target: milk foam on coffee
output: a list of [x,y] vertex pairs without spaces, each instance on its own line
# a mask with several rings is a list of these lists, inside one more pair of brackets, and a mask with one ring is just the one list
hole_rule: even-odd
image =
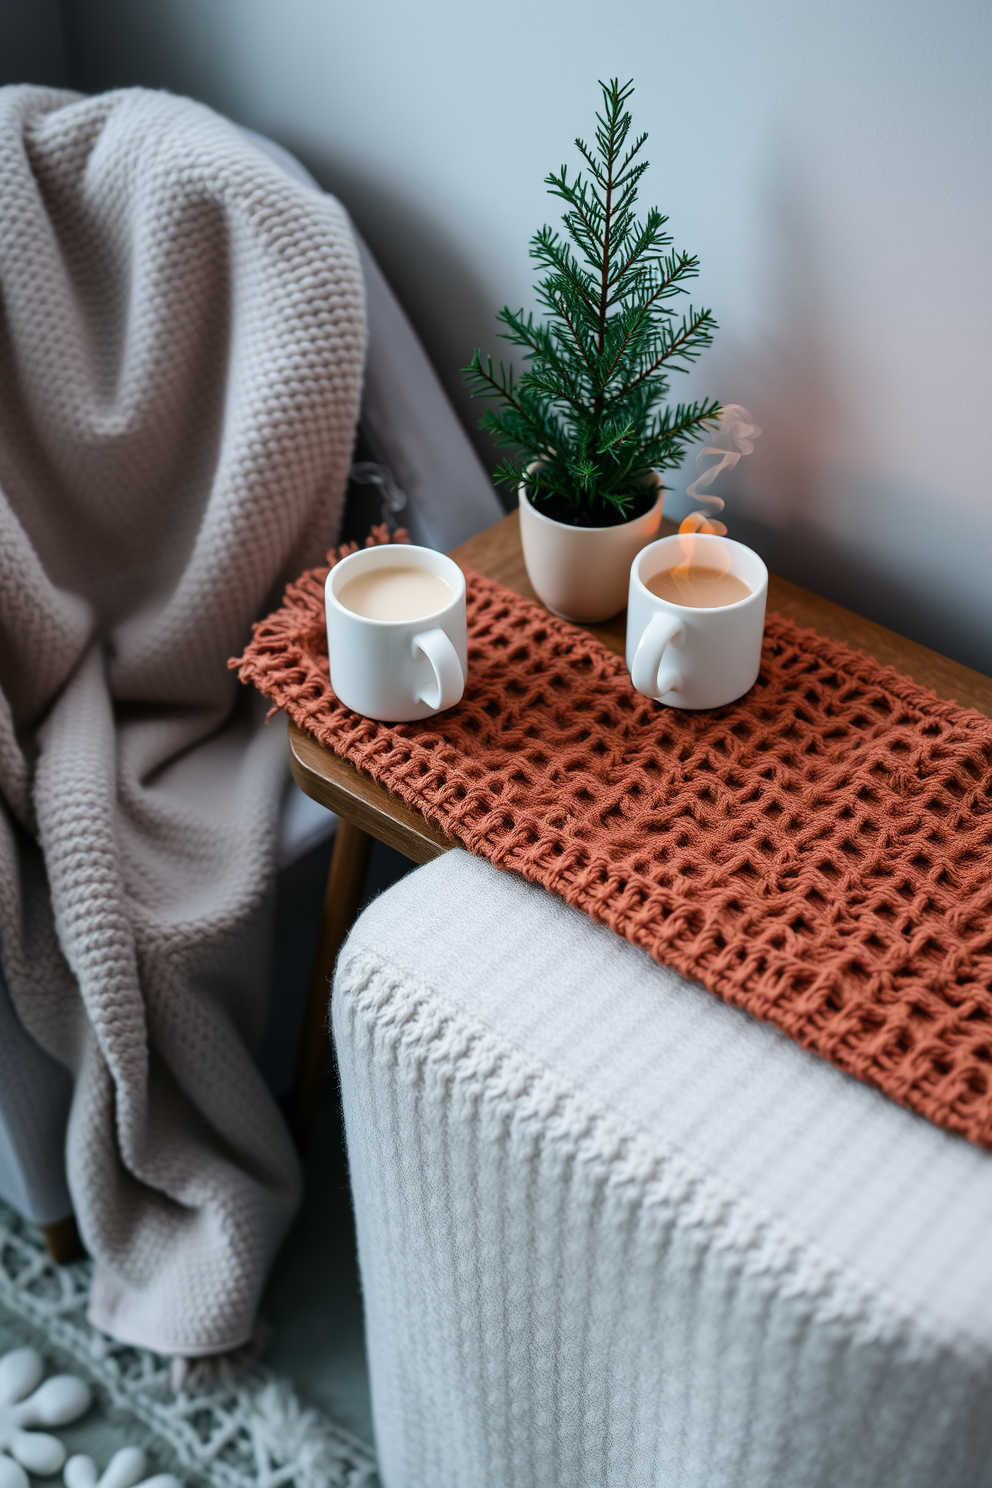
[[405,621],[418,620],[437,613],[451,603],[455,596],[449,584],[439,575],[419,567],[383,567],[368,570],[347,581],[336,594],[337,601],[347,609],[365,618],[386,621]]
[[750,586],[738,576],[717,568],[693,564],[680,566],[660,572],[645,580],[645,585],[651,593],[672,603],[693,608],[717,608],[733,604],[748,597],[752,592]]

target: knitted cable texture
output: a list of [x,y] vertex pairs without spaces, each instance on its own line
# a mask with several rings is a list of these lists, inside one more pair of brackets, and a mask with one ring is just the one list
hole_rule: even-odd
[[695,713],[662,707],[633,690],[623,660],[579,629],[483,576],[468,572],[469,679],[462,703],[424,723],[389,725],[358,716],[336,701],[329,684],[323,600],[324,567],[289,587],[282,608],[258,626],[237,670],[314,737],[395,793],[469,850],[546,887],[667,964],[931,1121],[988,1148],[992,1142],[992,723],[848,647],[775,615],[768,615],[760,677],[748,696],[725,708]]

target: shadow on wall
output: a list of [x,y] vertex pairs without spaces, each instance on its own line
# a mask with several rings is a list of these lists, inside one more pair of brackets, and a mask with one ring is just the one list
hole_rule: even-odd
[[[492,294],[473,269],[472,262],[457,251],[415,194],[402,196],[367,169],[357,173],[310,141],[292,137],[289,131],[280,132],[280,141],[301,161],[323,187],[342,200],[369,245],[409,317],[486,469],[492,471],[500,457],[491,439],[477,428],[483,405],[469,397],[461,381],[460,368],[468,362],[476,346],[493,349],[494,356],[500,355]],[[497,487],[497,493],[507,509],[517,503],[511,494]],[[444,304],[444,315],[425,314],[424,306]],[[426,296],[425,285],[433,288]]]
[[28,82],[58,87],[66,86],[67,78],[66,62],[58,0],[0,0],[0,85]]
[[[804,213],[801,172],[783,169],[766,205],[770,225],[767,240],[775,245],[767,283],[757,296],[764,308],[752,323],[768,328],[764,337],[736,343],[720,337],[697,378],[729,401],[744,401],[764,430],[754,452],[719,483],[730,534],[758,550],[773,571],[982,672],[992,673],[992,585],[987,580],[988,556],[992,551],[992,502],[980,511],[949,505],[936,477],[930,490],[923,479],[900,481],[885,471],[900,459],[899,439],[909,448],[912,434],[884,412],[884,387],[872,398],[870,362],[863,347],[840,346],[821,308],[829,301],[821,283],[820,259],[827,249],[817,240]],[[884,270],[877,264],[852,265],[852,271],[876,275]],[[694,461],[690,455],[684,476],[691,482]]]
[[[992,601],[981,615],[970,598],[962,607],[958,593],[935,585],[930,574],[913,575],[884,568],[871,554],[859,555],[824,531],[800,520],[785,529],[776,529],[745,517],[734,524],[733,535],[762,554],[770,569],[813,591],[983,673],[992,676]],[[932,504],[920,502],[913,514],[922,523],[933,525]],[[907,504],[897,493],[904,512]],[[880,493],[885,500],[893,493]]]

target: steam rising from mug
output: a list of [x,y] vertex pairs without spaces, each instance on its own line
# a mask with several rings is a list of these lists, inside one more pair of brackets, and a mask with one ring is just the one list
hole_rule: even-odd
[[729,404],[722,409],[720,421],[706,445],[696,455],[698,476],[685,493],[694,500],[704,504],[705,509],[693,511],[681,523],[679,533],[690,534],[698,531],[720,535],[726,535],[726,525],[715,517],[724,509],[724,501],[707,490],[723,470],[734,468],[741,458],[753,451],[755,441],[762,433],[761,427],[754,423],[751,413],[741,405]]

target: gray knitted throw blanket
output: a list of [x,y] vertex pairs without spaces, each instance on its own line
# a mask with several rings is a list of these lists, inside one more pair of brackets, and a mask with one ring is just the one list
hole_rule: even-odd
[[226,667],[290,579],[336,540],[359,402],[365,337],[362,279],[348,220],[340,204],[286,178],[226,121],[193,102],[137,89],[91,98],[21,86],[0,90],[0,963],[25,1029],[74,1076],[67,1149],[69,1186],[84,1240],[96,1262],[90,1320],[117,1339],[167,1353],[193,1356],[233,1349],[249,1338],[264,1274],[297,1205],[299,1174],[291,1142],[251,1057],[264,1014],[275,834],[285,743]]

